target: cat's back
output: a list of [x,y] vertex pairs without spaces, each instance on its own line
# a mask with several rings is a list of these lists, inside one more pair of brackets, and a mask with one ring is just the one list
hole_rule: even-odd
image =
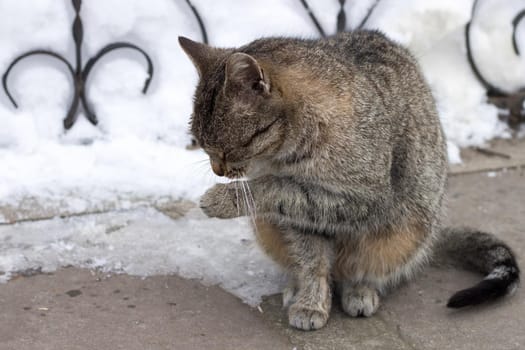
[[415,60],[407,49],[388,38],[381,32],[374,30],[361,30],[353,32],[344,32],[327,39],[319,44],[324,46],[325,50],[346,59],[351,63],[361,67],[369,65],[388,65],[407,64],[411,65],[415,63]]
[[343,32],[327,38],[315,39],[308,39],[277,37],[259,39],[239,49],[241,51],[255,56],[270,58],[276,62],[283,64],[292,64],[296,61],[311,65],[317,65],[325,67],[333,61],[349,68],[371,68],[378,65],[399,66],[413,66],[416,62],[408,50],[389,39],[379,31],[360,30],[351,32]]

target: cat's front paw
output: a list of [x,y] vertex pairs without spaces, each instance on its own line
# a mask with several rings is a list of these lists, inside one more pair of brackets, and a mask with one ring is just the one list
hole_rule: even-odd
[[231,189],[228,184],[216,184],[205,192],[200,201],[200,207],[207,216],[226,219],[240,216],[240,211],[237,205],[237,200],[235,194],[235,189]]
[[289,323],[290,325],[298,329],[305,330],[316,330],[321,328],[326,325],[328,320],[329,316],[328,312],[322,309],[312,308],[303,306],[299,303],[295,303],[288,309]]

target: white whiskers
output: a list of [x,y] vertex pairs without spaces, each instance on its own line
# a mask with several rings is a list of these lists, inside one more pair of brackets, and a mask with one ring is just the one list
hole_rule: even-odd
[[240,205],[239,200],[238,185],[238,181],[234,181],[235,189],[236,200],[237,212],[238,216],[240,216]]
[[255,202],[252,195],[247,181],[241,181],[241,187],[243,192],[243,196],[245,203],[245,205],[247,212],[246,214],[250,217],[255,228],[256,228],[256,213]]
[[254,198],[248,181],[245,182],[248,196],[250,201],[251,201],[253,212],[254,218],[258,217],[257,216],[257,213],[255,200]]

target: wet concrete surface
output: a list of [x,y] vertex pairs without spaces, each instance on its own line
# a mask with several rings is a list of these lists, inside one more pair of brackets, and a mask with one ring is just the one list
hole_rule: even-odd
[[52,274],[18,278],[0,286],[0,350],[41,349],[57,350],[62,349],[124,349],[128,350],[167,349],[293,349],[290,341],[270,328],[257,309],[253,309],[217,287],[205,287],[197,281],[186,280],[175,276],[157,276],[144,279],[123,275],[108,276],[103,274],[75,268],[66,268]]

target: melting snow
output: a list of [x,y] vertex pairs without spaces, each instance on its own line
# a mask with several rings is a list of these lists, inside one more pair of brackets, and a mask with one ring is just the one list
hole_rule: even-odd
[[40,270],[44,272],[53,271],[60,267],[71,266],[99,269],[106,272],[124,273],[140,276],[175,274],[188,278],[199,279],[207,285],[216,284],[252,305],[257,305],[261,300],[261,296],[279,292],[283,284],[283,277],[278,267],[263,253],[255,242],[248,218],[228,220],[208,219],[199,209],[193,209],[182,219],[174,220],[153,209],[140,208],[135,210],[16,224],[11,226],[0,226],[0,268],[5,274],[0,276],[0,282],[5,282],[17,272]]

